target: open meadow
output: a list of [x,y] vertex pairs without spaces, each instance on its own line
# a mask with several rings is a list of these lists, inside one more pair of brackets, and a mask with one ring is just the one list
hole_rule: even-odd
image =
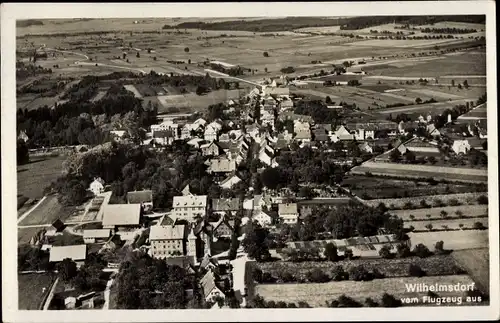
[[37,225],[51,225],[55,220],[60,219],[63,221],[74,211],[74,207],[67,207],[63,206],[58,202],[57,195],[49,195],[46,199],[39,204],[30,214],[19,223],[20,226]]
[[[293,302],[305,301],[314,307],[325,307],[326,303],[345,295],[363,303],[368,296],[379,302],[383,293],[389,293],[397,298],[410,297],[421,297],[428,294],[424,292],[411,292],[406,289],[407,284],[426,284],[430,285],[439,284],[470,284],[474,281],[467,275],[450,275],[448,276],[435,276],[418,278],[414,277],[394,278],[376,279],[372,281],[345,281],[322,283],[298,284],[289,283],[285,284],[264,284],[255,286],[255,293],[267,300]],[[438,292],[438,295],[442,297],[453,296],[465,296],[465,292]],[[420,303],[415,305],[433,305]],[[462,303],[462,305],[472,305],[470,304]]]
[[66,156],[57,156],[55,157],[32,157],[29,163],[17,167],[17,186],[18,194],[31,198],[40,198],[44,196],[43,192],[44,188],[62,174],[62,163],[66,160]]
[[40,273],[38,274],[18,274],[18,287],[19,285],[18,308],[21,310],[40,310],[46,298],[50,291],[52,285],[56,279],[56,275],[51,273]]

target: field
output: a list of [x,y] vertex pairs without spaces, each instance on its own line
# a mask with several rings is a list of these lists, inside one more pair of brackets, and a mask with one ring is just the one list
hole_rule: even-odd
[[[377,279],[372,281],[359,282],[355,281],[346,281],[322,283],[300,284],[269,284],[257,285],[254,292],[268,300],[291,302],[305,301],[314,307],[325,307],[325,302],[329,302],[344,294],[362,303],[368,297],[378,301],[384,292],[394,295],[396,298],[409,297],[417,297],[426,296],[425,292],[420,293],[409,291],[405,288],[406,284],[426,284],[430,285],[439,284],[471,284],[473,281],[468,275],[453,275],[449,276],[442,276],[415,278],[415,277]],[[438,292],[439,296],[443,297],[450,296],[465,296],[465,292]],[[461,305],[472,305],[464,303]]]
[[371,66],[368,70],[370,75],[379,75],[396,76],[429,78],[440,77],[447,75],[461,75],[465,77],[468,75],[486,75],[486,63],[485,65],[486,53],[483,51],[469,51],[454,55],[448,55],[444,57],[447,59],[438,59],[414,61],[414,64],[408,64],[395,66],[395,63],[386,65],[379,65]]
[[17,167],[17,184],[18,194],[32,198],[39,198],[43,197],[43,189],[47,186],[59,176],[61,175],[62,165],[66,158],[65,156],[56,156],[58,157],[36,158],[32,157],[30,163],[28,164]]
[[362,175],[368,172],[374,175],[383,175],[412,178],[424,178],[431,177],[442,180],[462,182],[487,182],[488,178],[488,173],[487,169],[460,168],[456,167],[417,165],[404,164],[380,162],[374,162],[368,161],[359,166],[353,168],[350,172],[353,174],[358,174]]
[[60,219],[63,221],[73,212],[74,208],[72,207],[65,207],[60,204],[57,199],[57,195],[49,195],[44,201],[25,218],[19,223],[19,226],[36,225],[52,224],[55,220]]
[[430,219],[442,219],[440,215],[441,212],[444,211],[451,217],[457,217],[456,212],[461,211],[465,217],[473,217],[488,216],[488,205],[462,205],[460,206],[454,206],[442,207],[428,208],[409,210],[397,210],[391,211],[391,214],[397,215],[397,216],[405,221],[411,221],[410,215],[413,215],[415,220],[427,220],[429,219],[426,215],[430,214],[431,215]]
[[267,272],[276,277],[284,272],[288,272],[298,278],[304,278],[307,273],[314,269],[320,269],[330,276],[332,269],[336,266],[342,266],[344,270],[348,271],[353,267],[361,265],[369,271],[376,269],[380,271],[386,278],[390,278],[408,276],[408,268],[410,264],[415,264],[422,268],[429,276],[434,276],[459,274],[463,272],[451,255],[437,255],[426,258],[413,257],[405,258],[396,258],[392,259],[372,258],[337,261],[333,264],[327,261],[321,262],[317,262],[309,261],[296,263],[279,261],[280,262],[255,263],[263,272]]
[[360,197],[366,200],[372,199],[391,198],[395,198],[407,196],[419,196],[455,193],[463,193],[479,191],[487,192],[487,186],[464,184],[452,184],[436,183],[434,186],[429,183],[409,180],[392,179],[359,175],[345,176],[341,185]]
[[433,249],[437,241],[443,241],[445,249],[455,250],[459,250],[481,248],[488,248],[488,230],[466,230],[464,231],[439,231],[412,233],[408,234],[411,240],[412,245],[416,245],[420,243],[426,245],[429,249]]
[[482,249],[473,249],[456,251],[452,253],[453,258],[465,269],[479,286],[478,287],[482,290],[489,294],[490,281],[489,266],[489,248],[484,248]]
[[459,204],[473,204],[477,203],[478,197],[482,195],[487,195],[487,193],[481,192],[477,192],[475,193],[463,193],[451,194],[429,195],[421,196],[417,197],[399,198],[378,199],[368,200],[364,202],[370,205],[376,206],[380,203],[384,203],[388,207],[392,209],[402,209],[406,203],[410,202],[414,205],[419,205],[421,200],[425,200],[430,206],[438,199],[445,203],[449,204],[451,200],[455,199],[458,200]]
[[29,243],[31,238],[41,230],[44,228],[42,227],[29,227],[25,228],[18,228],[17,233],[17,237],[18,245],[23,244],[27,244]]
[[31,100],[29,99],[21,101],[18,100],[17,105],[18,110],[20,108],[30,110],[36,109],[44,106],[51,107],[58,101],[58,97],[38,97]]
[[183,109],[188,108],[196,111],[200,110],[201,111],[206,109],[210,105],[225,102],[230,99],[235,99],[235,97],[231,94],[232,92],[225,90],[219,90],[217,91],[213,91],[203,95],[198,95],[194,93],[183,94],[173,95],[157,96],[158,99],[161,105],[158,111],[159,113],[168,112],[168,108],[178,108]]
[[18,310],[39,310],[43,304],[44,301],[50,291],[52,285],[56,278],[57,277],[50,273],[44,273],[40,274],[18,274],[18,289],[19,293],[18,300]]
[[428,231],[426,225],[430,224],[433,226],[433,230],[443,230],[447,229],[454,230],[461,230],[460,225],[463,225],[463,229],[473,229],[476,222],[481,223],[484,227],[488,227],[488,217],[481,217],[483,218],[465,219],[454,219],[444,220],[442,219],[426,221],[411,221],[405,222],[405,228],[409,228],[411,225],[415,230],[422,231]]
[[461,121],[472,121],[485,120],[487,116],[487,106],[486,104],[482,104],[465,114],[460,116],[458,119],[459,123]]

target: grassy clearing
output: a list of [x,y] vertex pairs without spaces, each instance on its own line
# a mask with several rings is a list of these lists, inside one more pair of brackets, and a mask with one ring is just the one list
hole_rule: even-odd
[[25,225],[33,225],[52,224],[55,220],[60,219],[63,221],[74,211],[74,207],[65,207],[60,204],[57,199],[57,195],[50,195],[35,209],[24,219],[18,224],[22,226]]
[[[425,291],[422,293],[407,291],[406,284],[426,284],[430,285],[439,284],[471,284],[473,281],[468,275],[452,275],[450,276],[441,276],[417,278],[413,277],[380,279],[366,282],[346,281],[322,283],[300,284],[269,284],[257,285],[254,292],[267,300],[291,302],[305,301],[314,307],[325,307],[325,302],[333,300],[344,294],[362,303],[368,296],[379,302],[381,295],[385,292],[393,295],[397,298],[408,297],[421,297],[426,295]],[[438,292],[439,296],[464,296],[465,292]],[[465,306],[470,304],[461,303]],[[421,306],[424,304],[417,304]]]
[[66,160],[66,156],[55,156],[57,157],[37,158],[31,158],[31,162],[29,164],[23,165],[17,167],[17,182],[18,194],[26,196],[30,198],[40,198],[44,196],[43,192],[44,188],[61,175],[62,167],[62,163]]
[[456,251],[452,253],[452,255],[456,262],[460,265],[469,273],[476,283],[481,290],[489,294],[490,277],[489,254],[489,248],[483,248],[481,249],[473,249]]
[[19,245],[22,244],[27,244],[29,243],[31,238],[39,231],[43,229],[43,227],[31,227],[29,228],[18,228],[17,233],[18,231],[17,240]]
[[433,249],[437,241],[443,241],[445,249],[460,250],[482,248],[488,248],[488,230],[467,230],[465,231],[440,231],[438,232],[434,231],[430,232],[412,233],[408,234],[411,240],[412,245],[416,245],[420,243],[426,245],[429,249]]
[[[425,220],[429,219],[428,214],[431,214],[430,219],[441,219],[441,215],[440,215],[442,211],[446,212],[450,217],[458,217],[457,211],[462,213],[466,217],[471,217],[488,216],[488,205],[463,205],[459,206],[452,206],[442,207],[426,208],[410,210],[395,210],[390,213],[397,216],[405,221],[420,220]],[[414,218],[412,220],[411,214]]]
[[43,273],[39,274],[18,274],[18,310],[40,310],[43,303],[49,292],[52,285],[56,278],[55,274],[49,273]]

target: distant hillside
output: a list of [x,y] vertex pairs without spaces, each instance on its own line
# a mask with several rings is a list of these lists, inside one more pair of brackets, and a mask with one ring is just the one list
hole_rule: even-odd
[[234,30],[256,32],[269,32],[288,31],[301,28],[314,27],[341,26],[341,30],[355,30],[394,22],[404,24],[420,25],[429,24],[446,21],[474,23],[485,24],[485,15],[454,16],[374,16],[329,18],[321,17],[290,17],[266,19],[253,21],[237,20],[207,23],[202,21],[186,22],[175,25],[165,25],[162,29],[192,29],[215,30]]

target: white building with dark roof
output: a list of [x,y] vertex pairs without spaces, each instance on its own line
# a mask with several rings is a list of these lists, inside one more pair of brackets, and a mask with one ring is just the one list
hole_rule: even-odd
[[88,190],[92,192],[96,196],[104,192],[104,185],[105,183],[103,179],[99,177],[95,177],[93,182],[89,185],[89,189]]
[[92,229],[88,230],[84,230],[83,233],[83,237],[85,244],[90,243],[103,242],[108,240],[111,234],[110,229]]
[[[165,259],[166,258],[180,256],[187,254],[192,254],[192,251],[187,249],[195,247],[195,243],[196,237],[192,235],[189,235],[189,227],[184,225],[177,225],[156,225],[150,227],[150,231],[149,238],[151,246],[150,252],[152,257]],[[187,242],[192,239],[191,243]]]
[[195,217],[198,216],[204,217],[206,213],[207,203],[207,195],[190,195],[186,196],[174,196],[173,201],[172,208],[173,206],[172,215],[174,218],[186,220],[190,222],[194,221]]

